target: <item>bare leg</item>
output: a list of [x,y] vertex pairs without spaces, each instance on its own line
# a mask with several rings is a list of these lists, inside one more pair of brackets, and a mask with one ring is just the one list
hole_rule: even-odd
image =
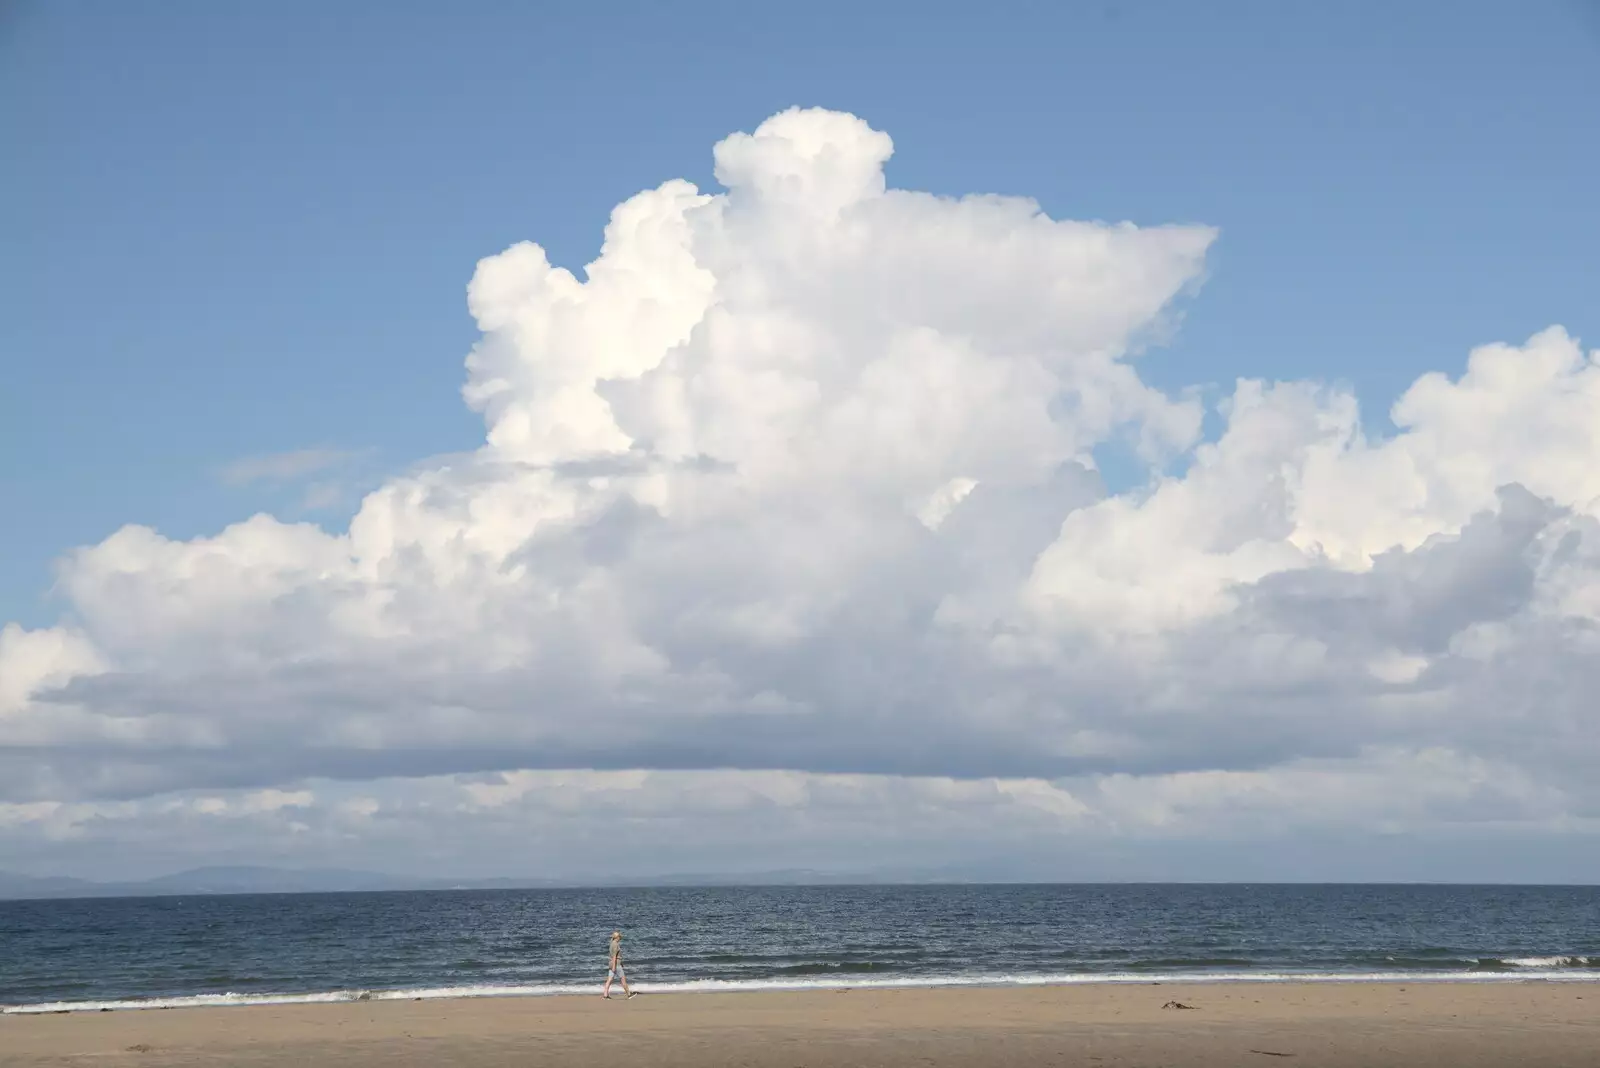
[[618,968],[618,974],[620,978],[623,991],[628,998],[634,996],[629,987],[628,981],[624,970]]
[[611,987],[614,975],[614,972],[609,971],[605,981],[602,996],[605,998],[609,998],[609,991]]

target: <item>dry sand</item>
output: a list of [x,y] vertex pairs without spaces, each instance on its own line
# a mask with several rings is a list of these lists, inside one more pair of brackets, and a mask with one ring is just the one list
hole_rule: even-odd
[[[1403,1068],[1600,1068],[1600,983],[1435,984],[1158,984],[988,989],[907,989],[724,994],[642,994],[631,1001],[585,997],[473,999],[185,1009],[0,1017],[0,1065],[374,1066],[582,1066],[807,1068],[1028,1065],[1229,1068],[1248,1066]],[[1173,1000],[1193,1009],[1162,1008]]]

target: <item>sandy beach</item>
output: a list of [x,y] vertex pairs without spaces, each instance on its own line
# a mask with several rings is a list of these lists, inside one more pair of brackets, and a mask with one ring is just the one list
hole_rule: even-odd
[[630,1001],[583,997],[472,999],[186,1009],[0,1017],[0,1065],[184,1065],[473,1066],[626,1064],[683,1068],[723,1065],[774,1068],[1031,1065],[1226,1068],[1253,1065],[1479,1068],[1600,1068],[1600,983],[1168,984],[988,989],[919,989],[640,996]]

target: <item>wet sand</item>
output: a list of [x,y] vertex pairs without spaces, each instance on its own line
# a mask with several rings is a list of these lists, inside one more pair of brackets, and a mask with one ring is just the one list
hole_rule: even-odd
[[[470,1068],[620,1064],[669,1068],[820,1068],[1030,1065],[1213,1068],[1281,1064],[1297,1068],[1600,1068],[1600,983],[1436,983],[1172,984],[986,989],[913,989],[711,994],[642,994],[631,1001],[585,997],[472,999],[184,1009],[0,1017],[0,1065],[123,1066],[190,1065],[358,1068],[461,1065]],[[1163,1008],[1170,1001],[1194,1008]]]

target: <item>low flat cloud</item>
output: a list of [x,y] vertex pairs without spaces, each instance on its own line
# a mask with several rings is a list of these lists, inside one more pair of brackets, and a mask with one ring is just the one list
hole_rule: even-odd
[[[59,584],[72,608],[59,627],[0,630],[0,800],[13,805],[141,805],[186,791],[287,789],[302,781],[411,783],[425,793],[454,775],[656,775],[683,788],[653,794],[685,835],[715,835],[693,792],[728,782],[873,782],[855,816],[929,783],[1037,783],[1059,834],[1115,838],[1118,829],[1164,827],[1184,842],[1305,827],[1374,835],[1385,825],[1541,828],[1540,834],[1591,835],[1599,808],[1600,722],[1600,361],[1559,326],[1464,353],[1464,366],[1421,376],[1392,408],[1393,435],[1368,435],[1356,396],[1318,382],[1237,381],[1217,409],[1221,432],[1206,438],[1196,393],[1166,393],[1141,380],[1132,354],[1167,331],[1202,277],[1215,231],[1206,225],[1113,225],[1052,219],[1021,197],[937,197],[886,185],[891,139],[850,114],[791,110],[716,145],[717,194],[674,180],[619,204],[581,280],[525,241],[479,263],[467,295],[483,337],[468,356],[464,398],[486,421],[481,450],[419,465],[368,494],[343,533],[261,515],[190,542],[132,525],[63,559]],[[1143,486],[1111,495],[1094,470],[1093,449],[1111,440],[1136,441],[1151,470]],[[303,478],[338,458],[312,450],[236,464],[233,479]],[[944,825],[981,827],[987,810],[952,784]],[[487,828],[492,814],[468,805],[451,818]]]
[[357,457],[359,453],[348,450],[321,448],[310,448],[243,457],[226,464],[217,475],[223,483],[232,486],[244,486],[259,483],[280,483],[298,480],[345,465]]

